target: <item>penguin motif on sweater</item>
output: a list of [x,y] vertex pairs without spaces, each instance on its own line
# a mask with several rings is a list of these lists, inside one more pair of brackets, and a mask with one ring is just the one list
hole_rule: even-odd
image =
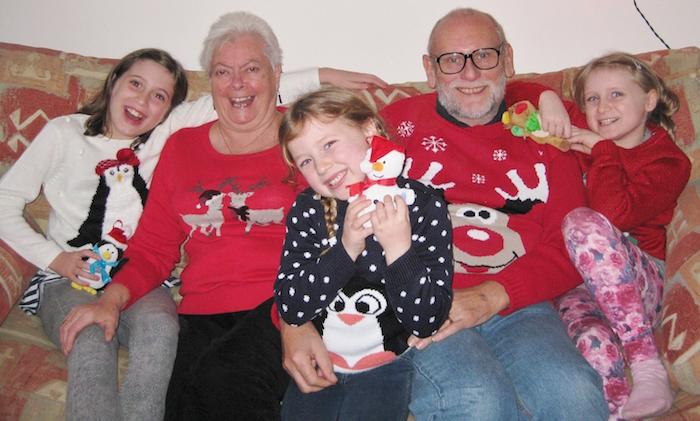
[[148,193],[145,180],[138,174],[138,166],[140,162],[133,150],[126,148],[117,152],[116,159],[103,160],[98,163],[95,170],[100,179],[86,219],[80,227],[78,236],[67,243],[74,247],[81,247],[87,244],[95,244],[102,239],[104,234],[109,233],[119,220],[127,238],[131,237],[135,231],[142,213]]
[[392,361],[407,348],[405,344],[408,335],[398,321],[381,286],[371,283],[362,277],[356,276],[350,280],[323,312],[313,320],[324,341],[336,370],[343,372],[359,371],[372,368]]

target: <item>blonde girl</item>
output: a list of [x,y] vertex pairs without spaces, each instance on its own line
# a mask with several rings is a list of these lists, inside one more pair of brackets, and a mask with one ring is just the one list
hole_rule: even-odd
[[[675,125],[670,117],[678,110],[678,98],[646,63],[628,54],[616,53],[593,60],[581,69],[574,79],[576,109],[570,109],[573,127],[571,141],[585,175],[588,207],[574,210],[565,218],[562,228],[569,255],[586,284],[560,297],[556,303],[570,334],[585,357],[602,375],[612,419],[630,420],[657,416],[668,411],[673,403],[673,393],[652,334],[653,329],[659,325],[665,268],[665,227],[671,220],[676,201],[689,178],[690,164],[686,156],[674,143]],[[625,359],[629,364],[634,385],[630,389],[625,378]]]
[[[398,177],[397,182],[400,187],[413,189],[417,197],[410,210],[401,196],[387,197],[377,203],[375,211],[357,217],[371,202],[362,196],[348,205],[349,187],[366,181],[360,165],[370,147],[377,148],[387,140],[383,121],[361,97],[343,89],[325,89],[301,98],[288,109],[280,128],[280,142],[285,159],[293,171],[299,171],[311,186],[299,195],[287,218],[287,233],[275,290],[275,302],[283,320],[293,327],[312,322],[321,334],[333,362],[337,383],[317,392],[304,395],[293,381],[286,392],[282,412],[283,420],[333,420],[338,419],[405,420],[408,414],[413,350],[407,344],[408,336],[429,337],[446,321],[451,304],[452,261],[451,226],[445,202],[420,183]],[[371,220],[371,227],[362,226]]]

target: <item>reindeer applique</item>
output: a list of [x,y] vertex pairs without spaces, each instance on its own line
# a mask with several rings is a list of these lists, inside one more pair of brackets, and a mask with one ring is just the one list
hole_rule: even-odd
[[206,213],[202,214],[192,214],[180,215],[185,223],[191,226],[190,236],[190,238],[198,227],[201,233],[208,236],[215,230],[217,236],[221,236],[221,227],[224,223],[223,206],[223,199],[225,194],[217,190],[206,190],[201,193],[199,197],[199,202],[196,207],[200,209],[203,205],[207,207]]
[[476,204],[448,204],[453,227],[455,273],[478,274],[490,274],[497,273],[517,259],[525,255],[526,251],[521,235],[510,226],[511,215],[526,214],[538,203],[546,203],[549,195],[549,187],[546,176],[546,169],[543,163],[535,163],[533,168],[538,178],[536,187],[529,187],[515,169],[508,171],[506,175],[518,192],[513,196],[497,186],[495,190],[505,201],[503,207],[496,209]]
[[252,196],[256,190],[266,184],[264,178],[256,186],[250,185],[250,191],[242,192],[236,183],[231,185],[234,191],[228,193],[230,200],[229,210],[230,208],[235,218],[237,216],[239,220],[246,223],[245,232],[249,233],[253,225],[266,226],[272,223],[279,224],[284,224],[284,207],[273,209],[251,209],[246,203],[246,199]]

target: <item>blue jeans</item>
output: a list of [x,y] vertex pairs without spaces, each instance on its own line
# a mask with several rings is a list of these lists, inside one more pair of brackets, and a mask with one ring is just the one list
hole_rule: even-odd
[[336,372],[338,383],[320,391],[307,394],[301,392],[294,381],[291,381],[283,400],[282,409],[282,421],[332,421],[336,420],[345,421],[406,421],[408,414],[408,406],[411,393],[411,381],[413,370],[412,358],[414,354],[414,349],[410,349],[393,361],[378,367],[359,373],[349,374]]
[[416,353],[414,357],[415,370],[410,408],[417,420],[492,420],[496,421],[513,420],[608,420],[609,412],[604,398],[601,376],[588,365],[569,337],[554,307],[548,301],[525,308],[503,317],[497,315],[487,322],[475,328],[463,330]]

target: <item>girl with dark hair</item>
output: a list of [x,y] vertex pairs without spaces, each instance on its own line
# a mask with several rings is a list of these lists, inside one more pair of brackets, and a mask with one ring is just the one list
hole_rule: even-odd
[[[100,93],[77,113],[50,120],[0,182],[0,236],[22,256],[40,268],[20,303],[27,314],[39,314],[46,334],[61,349],[60,327],[72,307],[95,301],[102,291],[90,290],[92,294],[82,290],[91,281],[100,281],[103,287],[110,279],[107,268],[108,254],[120,254],[136,227],[145,202],[150,171],[139,171],[140,164],[158,158],[158,154],[142,155],[141,148],[153,129],[165,119],[171,110],[185,99],[188,85],[183,67],[166,52],[155,49],[142,49],[125,56],[110,72]],[[66,353],[68,373],[66,416],[67,420],[159,420],[163,419],[165,395],[176,351],[178,327],[175,303],[167,290],[160,288],[153,291],[136,305],[121,314],[116,334],[110,336],[97,324],[83,331],[70,353]],[[23,217],[23,208],[43,191],[51,206],[46,236],[35,232]],[[120,344],[128,346],[131,358],[120,388],[118,381],[117,355]],[[102,249],[105,242],[112,245]]]
[[[105,133],[105,129],[110,125],[110,105],[113,88],[121,76],[131,68],[134,63],[140,60],[150,60],[160,65],[172,74],[174,81],[174,92],[166,116],[170,113],[171,110],[184,101],[187,94],[188,82],[184,70],[181,65],[166,52],[158,49],[142,49],[133,52],[121,59],[117,65],[111,70],[99,95],[78,110],[78,114],[86,114],[90,116],[86,123],[86,135],[94,136]],[[148,139],[152,129],[139,135],[131,146],[132,149],[136,149]]]

